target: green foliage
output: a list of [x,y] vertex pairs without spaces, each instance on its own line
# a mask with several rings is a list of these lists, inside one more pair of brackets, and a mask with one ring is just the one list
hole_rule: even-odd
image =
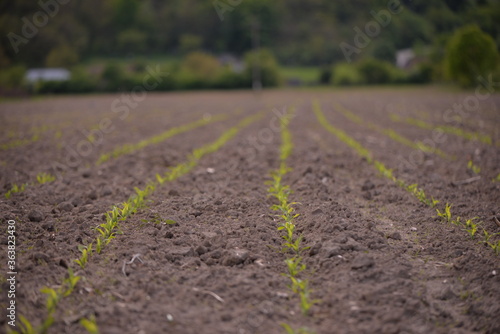
[[22,87],[26,70],[26,67],[21,65],[16,65],[0,70],[0,87],[9,89],[18,88]]
[[120,32],[117,39],[118,44],[117,47],[118,50],[129,53],[134,52],[143,53],[146,49],[148,36],[143,32],[133,28],[131,29],[127,29]]
[[357,66],[360,74],[364,83],[369,84],[385,84],[389,83],[393,81],[392,66],[390,63],[383,61],[375,59],[365,59],[360,62]]
[[202,39],[200,36],[192,34],[181,34],[180,39],[179,48],[182,54],[187,54],[191,52],[197,51],[201,48],[202,44]]
[[[0,66],[18,63],[29,67],[42,66],[48,53],[62,46],[71,46],[76,54],[83,57],[119,56],[132,57],[139,52],[146,55],[177,53],[182,54],[203,48],[211,52],[242,55],[252,49],[252,24],[258,22],[261,45],[270,47],[282,64],[317,66],[342,60],[342,53],[338,47],[339,41],[352,41],[355,34],[352,28],[356,26],[363,30],[366,23],[375,20],[369,12],[387,8],[388,1],[331,1],[325,0],[288,2],[284,0],[217,1],[226,5],[227,9],[220,18],[214,7],[214,1],[190,1],[166,2],[150,0],[76,1],[66,2],[56,16],[26,44],[20,44],[17,53],[6,37],[11,32],[22,36],[22,16],[31,19],[40,8],[37,1],[4,1],[2,9],[0,31],[5,40],[0,47]],[[499,6],[497,1],[458,1],[437,0],[431,2],[415,1],[402,3],[402,12],[392,16],[390,24],[381,29],[381,34],[372,40],[368,49],[362,51],[381,60],[390,60],[394,49],[410,48],[418,41],[428,44],[436,37],[450,34],[465,22],[477,24],[499,42],[498,18]]]
[[45,63],[46,67],[70,67],[75,65],[79,62],[79,57],[77,52],[74,48],[69,45],[60,45],[50,51],[46,58]]
[[101,75],[101,86],[103,90],[114,91],[119,89],[123,82],[125,74],[123,69],[118,63],[114,62],[110,62],[106,64],[106,65]]
[[221,69],[221,67],[217,59],[213,56],[209,54],[197,51],[189,54],[182,61],[181,66],[178,72],[176,72],[175,77],[177,88],[182,89],[193,89],[210,88],[213,84],[214,79]]
[[334,66],[332,72],[331,83],[335,85],[343,86],[358,85],[363,83],[363,78],[358,69],[354,64],[339,63]]
[[464,87],[468,87],[473,86],[478,83],[478,76],[486,76],[497,69],[499,56],[496,45],[492,37],[482,31],[476,25],[468,25],[456,31],[450,40],[446,48],[445,71],[448,77]]
[[255,51],[251,51],[245,54],[245,75],[250,81],[253,77],[253,72],[255,68],[260,72],[260,77],[263,87],[270,87],[279,86],[282,81],[278,64],[273,54],[270,50],[266,49],[262,49]]

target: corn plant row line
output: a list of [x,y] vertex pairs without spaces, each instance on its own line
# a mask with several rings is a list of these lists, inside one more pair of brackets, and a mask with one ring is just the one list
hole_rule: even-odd
[[441,150],[437,148],[427,145],[420,141],[413,141],[401,135],[394,131],[395,130],[380,127],[374,124],[364,122],[361,117],[360,117],[348,109],[337,103],[334,106],[336,110],[340,112],[343,116],[355,123],[369,128],[379,133],[384,135],[397,142],[401,144],[426,153],[435,154],[440,157],[449,160],[455,160],[455,157],[447,154]]
[[[302,261],[301,253],[308,248],[301,246],[302,236],[296,236],[295,233],[296,226],[294,220],[300,215],[295,213],[295,207],[296,202],[289,202],[289,196],[292,192],[289,186],[283,184],[283,177],[292,169],[286,165],[286,161],[292,152],[293,148],[292,136],[288,128],[290,120],[293,115],[293,110],[280,119],[281,137],[282,142],[280,148],[280,165],[278,169],[271,171],[271,179],[265,183],[269,185],[268,192],[269,196],[276,198],[279,204],[275,204],[270,208],[274,211],[277,211],[281,221],[277,228],[282,234],[284,240],[283,251],[294,255],[284,260],[288,270],[283,275],[290,279],[291,284],[289,286],[293,293],[298,295],[300,299],[300,305],[303,315],[307,315],[310,309],[318,301],[311,299],[311,291],[309,287],[309,279],[301,278],[307,266]],[[287,333],[297,333],[290,325],[283,323],[282,325]],[[298,332],[305,333],[310,333],[304,328],[300,328]]]
[[[11,188],[4,194],[5,198],[9,199],[13,194],[24,192],[28,186],[32,186],[35,184],[33,183],[24,183],[20,184],[13,184]],[[37,175],[37,183],[40,184],[44,184],[50,182],[52,182],[57,178],[49,173],[46,173],[42,172]]]
[[[479,141],[488,145],[492,145],[492,140],[490,136],[479,133],[474,132],[470,132],[462,129],[450,126],[435,126],[431,124],[421,120],[414,118],[409,117],[403,118],[396,114],[390,114],[390,117],[393,122],[402,122],[424,129],[429,130],[433,130],[438,129],[446,133],[453,134],[457,136],[462,137],[470,141]],[[471,171],[476,175],[480,174],[481,170],[479,166],[475,165],[473,161],[469,160],[467,164],[467,169]],[[496,179],[492,179],[492,182],[496,182]]]
[[36,142],[40,139],[40,135],[39,134],[35,134],[30,137],[31,138],[23,139],[17,139],[4,143],[0,144],[0,150],[7,150],[27,145]]
[[431,130],[438,129],[446,133],[452,134],[470,141],[478,141],[485,144],[493,145],[493,141],[490,135],[471,131],[464,130],[460,128],[452,126],[446,125],[434,125],[418,119],[410,117],[403,118],[396,114],[390,114],[390,119],[394,122],[404,123],[424,129]]
[[[221,121],[229,118],[229,115],[226,114],[222,115],[213,116],[210,120],[201,119],[191,123],[172,128],[160,134],[141,141],[135,144],[127,144],[117,148],[111,152],[104,154],[97,160],[96,165],[98,165],[113,158],[116,158],[123,155],[132,153],[153,144],[157,144],[174,136],[214,122]],[[3,195],[8,199],[14,194],[23,192],[29,186],[34,185],[31,183],[24,183],[20,184],[13,184],[11,188]],[[41,184],[54,181],[56,177],[46,173],[41,173],[37,175],[37,182]]]
[[221,115],[217,115],[208,120],[203,118],[191,123],[186,124],[176,127],[170,129],[159,134],[146,139],[140,141],[134,144],[125,144],[121,146],[116,148],[112,151],[107,153],[103,153],[98,159],[95,164],[99,165],[113,158],[119,157],[123,155],[130,154],[151,145],[160,143],[175,135],[187,132],[208,124],[228,119],[229,117],[226,113]]
[[485,222],[481,221],[474,222],[479,219],[479,217],[475,217],[468,219],[464,219],[459,216],[453,216],[451,212],[452,204],[446,203],[443,212],[436,208],[437,215],[443,222],[452,224],[459,227],[469,234],[470,238],[474,240],[481,227],[482,231],[482,239],[478,243],[486,245],[494,251],[496,255],[500,255],[500,238],[497,237],[500,236],[500,232],[496,233],[490,233],[483,227]]
[[[317,101],[313,101],[313,110],[319,122],[324,128],[346,144],[355,150],[360,156],[364,158],[379,171],[382,175],[396,183],[400,187],[404,189],[417,198],[421,202],[430,207],[435,208],[439,201],[426,195],[423,189],[419,188],[417,184],[409,184],[393,175],[393,171],[385,166],[382,162],[374,159],[368,149],[364,148],[361,144],[341,130],[333,126],[326,118],[321,110],[321,106]],[[461,222],[465,225],[464,229],[473,237],[476,235],[477,229],[479,224],[474,223],[475,218],[465,220],[460,217],[452,217],[450,209],[451,205],[446,204],[444,209],[446,220],[452,222],[456,222],[456,225],[462,225]],[[497,255],[500,253],[500,240],[493,241],[494,238],[498,237],[500,233],[489,233],[483,226],[483,234],[484,238],[480,242],[492,248]],[[438,217],[443,218],[443,213],[436,208]]]
[[[219,138],[212,142],[202,146],[192,151],[187,157],[187,161],[169,169],[164,175],[156,174],[156,181],[150,181],[144,189],[134,188],[136,193],[123,203],[113,206],[112,209],[105,213],[106,222],[94,229],[98,232],[95,239],[86,245],[81,245],[79,249],[81,253],[79,258],[74,260],[81,268],[85,268],[91,257],[95,254],[100,254],[104,248],[114,239],[119,232],[119,223],[124,221],[146,205],[146,198],[153,194],[157,188],[167,182],[172,181],[186,174],[192,170],[204,156],[213,153],[217,151],[238,134],[241,130],[260,119],[264,114],[261,112],[245,118],[236,125],[223,132]],[[75,275],[70,267],[68,277],[64,279],[62,284],[57,289],[46,287],[42,288],[41,292],[46,294],[46,304],[47,316],[40,326],[35,328],[24,316],[20,315],[20,326],[22,334],[41,333],[46,333],[55,321],[54,316],[57,306],[62,299],[69,296],[73,291],[76,284],[82,277]],[[19,332],[13,331],[10,333],[17,333]]]

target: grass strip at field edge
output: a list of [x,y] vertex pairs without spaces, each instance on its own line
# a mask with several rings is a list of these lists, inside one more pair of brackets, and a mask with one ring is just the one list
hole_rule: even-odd
[[[382,175],[396,183],[400,187],[406,190],[424,204],[430,207],[435,208],[439,201],[432,197],[428,198],[423,189],[419,188],[417,183],[409,185],[404,181],[394,176],[392,170],[388,168],[380,161],[373,159],[371,152],[354,139],[348,135],[342,130],[333,126],[326,118],[321,110],[319,102],[313,100],[313,109],[318,121],[326,130],[334,135],[343,142],[352,148],[362,157],[366,159],[368,163],[374,166]],[[463,220],[460,216],[453,217],[450,212],[446,220],[449,222],[456,222],[456,226],[460,226],[473,237],[476,234],[471,234],[470,229],[476,229],[478,224],[473,223],[474,218]],[[500,233],[490,233],[483,227],[484,240],[479,242],[491,247],[496,255],[500,255],[500,240],[490,242],[490,239],[496,236],[500,236]],[[443,218],[443,214],[436,208],[437,217]],[[442,212],[446,212],[446,208],[452,206],[447,203]]]
[[[113,206],[112,210],[106,212],[106,223],[101,224],[97,229],[99,235],[91,242],[85,246],[79,247],[83,255],[73,261],[84,267],[92,255],[94,250],[98,253],[115,237],[118,230],[118,223],[125,220],[144,206],[144,200],[156,190],[156,187],[176,179],[192,170],[203,156],[216,152],[243,129],[263,117],[264,113],[260,112],[245,118],[236,125],[223,132],[216,140],[208,144],[202,146],[192,151],[188,156],[187,161],[172,168],[162,176],[157,174],[157,181],[150,181],[144,190],[136,189],[136,194],[130,197],[126,202]],[[68,268],[69,277],[64,279],[57,290],[51,288],[45,287],[40,291],[47,295],[46,308],[48,312],[48,316],[43,321],[40,327],[34,328],[30,322],[20,314],[21,328],[21,332],[13,331],[9,329],[9,333],[13,334],[18,333],[28,334],[35,333],[46,333],[55,321],[53,316],[59,303],[62,299],[67,297],[73,292],[74,288],[81,277],[73,274],[73,270]],[[100,242],[101,248],[97,252],[97,246]],[[94,249],[94,241],[96,245],[96,249]]]

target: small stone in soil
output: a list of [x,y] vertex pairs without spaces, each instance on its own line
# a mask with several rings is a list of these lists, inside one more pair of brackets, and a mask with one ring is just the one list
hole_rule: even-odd
[[235,250],[230,250],[228,254],[223,260],[222,264],[226,266],[232,266],[237,265],[242,263],[247,259],[249,254],[247,250],[241,249],[233,249]]
[[374,259],[370,256],[365,254],[361,254],[354,259],[352,263],[351,268],[356,270],[361,269],[366,269],[372,267],[375,263]]
[[195,250],[195,252],[199,255],[201,255],[207,253],[207,248],[202,245],[198,246]]
[[169,190],[168,195],[171,196],[178,196],[180,195],[178,191],[174,189],[170,189],[172,190]]
[[74,206],[73,205],[71,202],[64,202],[60,204],[59,204],[58,208],[62,211],[69,212],[73,209]]
[[363,185],[361,189],[363,190],[361,191],[366,191],[371,190],[375,188],[375,186],[370,180],[366,180]]
[[42,228],[48,231],[54,231],[54,222],[50,221],[45,223],[42,225]]
[[105,196],[111,195],[112,193],[112,189],[108,186],[104,186],[101,190],[100,195],[104,197]]
[[43,220],[44,218],[44,216],[42,212],[38,210],[34,209],[30,211],[28,215],[28,219],[33,222],[39,222]]
[[388,238],[396,240],[402,240],[402,237],[400,233],[398,232],[393,232],[388,235]]

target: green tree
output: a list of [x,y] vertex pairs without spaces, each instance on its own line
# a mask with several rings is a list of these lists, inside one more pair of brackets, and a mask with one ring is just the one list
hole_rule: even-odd
[[256,70],[260,72],[260,79],[263,87],[271,87],[280,85],[282,80],[280,76],[279,67],[273,54],[270,50],[266,49],[261,49],[257,50],[251,51],[245,54],[245,74],[251,83],[251,78],[253,78],[253,71]]
[[449,41],[447,46],[445,60],[445,72],[447,77],[457,82],[463,87],[470,87],[477,83],[478,76],[485,76],[496,69],[498,62],[498,54],[495,43],[491,37],[482,31],[475,25],[468,25],[456,31]]
[[48,67],[70,67],[75,65],[79,62],[79,57],[76,51],[71,46],[67,45],[61,45],[49,51],[51,52],[46,56],[45,65]]

